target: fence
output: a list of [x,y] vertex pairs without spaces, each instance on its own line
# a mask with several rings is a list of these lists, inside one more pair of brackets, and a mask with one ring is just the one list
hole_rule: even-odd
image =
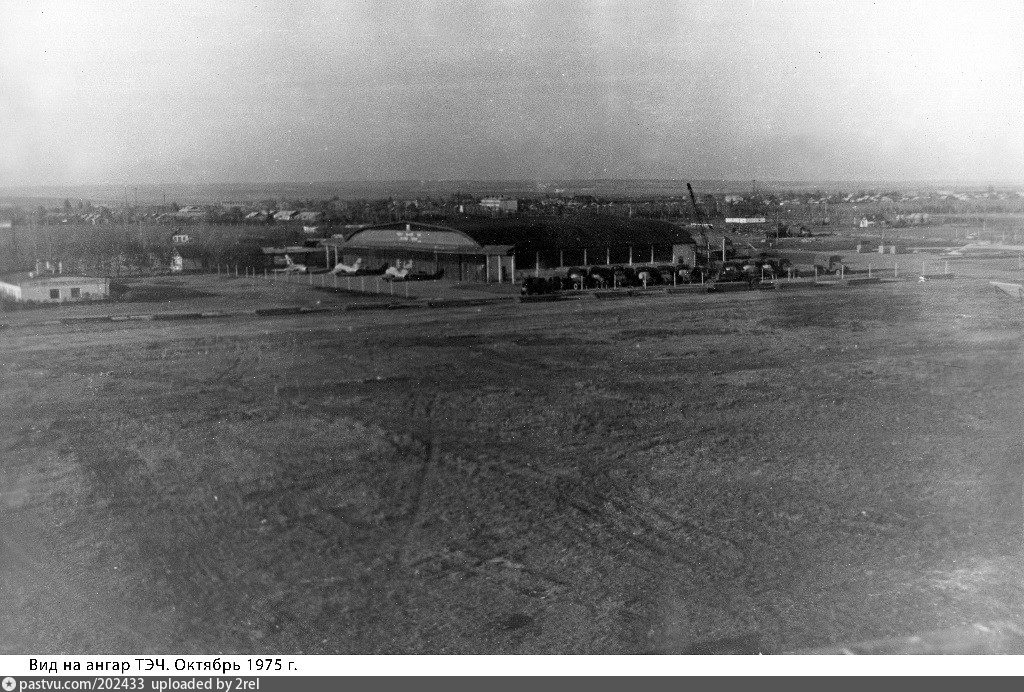
[[[267,285],[300,286],[332,291],[388,296],[408,299],[429,297],[438,299],[441,294],[426,296],[423,289],[411,291],[409,282],[385,280],[381,275],[340,275],[327,272],[320,273],[274,270],[237,265],[216,264],[213,270],[221,277],[247,279],[255,290],[260,281]],[[916,281],[920,278],[953,278],[948,261],[924,260],[919,263],[914,261],[894,262],[879,266],[869,262],[866,267],[849,268],[842,264],[835,272],[827,272],[816,266],[812,269],[788,269],[784,275],[774,277],[769,270],[761,269],[759,279],[778,288],[786,286],[871,283],[881,281],[903,280]],[[697,283],[705,284],[711,278],[701,273],[699,281],[685,282],[674,273],[670,280],[666,277],[657,284],[638,286],[619,285],[614,277],[601,289],[618,291],[627,291],[639,288],[660,290],[678,288],[682,290]],[[526,269],[519,272],[522,277],[531,276],[535,269]]]
[[216,274],[223,278],[243,278],[249,280],[254,288],[259,280],[269,285],[289,285],[294,286],[305,285],[309,287],[327,290],[374,294],[408,298],[415,297],[410,294],[408,282],[397,282],[384,280],[381,275],[341,276],[327,272],[319,273],[278,271],[235,265],[218,265],[214,266]]

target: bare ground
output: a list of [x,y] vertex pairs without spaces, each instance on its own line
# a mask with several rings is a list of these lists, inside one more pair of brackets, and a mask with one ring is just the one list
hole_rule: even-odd
[[1024,313],[979,282],[955,283],[561,303],[160,325],[156,323],[22,327],[3,332],[0,408],[1,623],[0,653],[226,652],[347,653],[678,653],[720,639],[771,652],[1021,615],[1022,332]]

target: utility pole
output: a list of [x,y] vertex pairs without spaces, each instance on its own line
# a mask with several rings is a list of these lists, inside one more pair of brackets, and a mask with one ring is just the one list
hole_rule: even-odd
[[129,199],[128,186],[125,186],[124,191],[124,199],[125,205],[122,217],[122,224],[124,232],[122,243],[128,244],[129,239],[129,233],[127,225],[128,221],[129,205]]
[[[17,225],[12,219],[11,230],[11,249],[10,256],[11,266],[7,269],[14,271],[20,269],[20,261],[17,237]],[[30,223],[30,233],[34,234],[35,224],[36,224],[35,211],[29,215]]]

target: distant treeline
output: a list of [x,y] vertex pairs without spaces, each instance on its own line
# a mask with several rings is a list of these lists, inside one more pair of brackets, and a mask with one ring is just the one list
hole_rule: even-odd
[[[86,273],[108,273],[113,261],[119,267],[150,268],[169,267],[175,253],[202,265],[222,263],[236,263],[247,266],[254,266],[262,261],[261,246],[301,243],[304,237],[300,227],[285,225],[263,228],[256,234],[251,226],[216,224],[200,224],[184,229],[151,222],[140,222],[132,224],[98,224],[71,223],[55,225],[41,225],[17,223],[0,231],[0,273],[31,269],[39,261],[63,264],[66,271],[82,271]],[[188,234],[189,242],[176,244],[173,238],[183,232]]]
[[[318,212],[315,236],[326,236],[351,232],[351,226],[398,221],[422,221],[500,217],[520,225],[535,227],[557,220],[558,228],[585,228],[590,236],[609,220],[721,221],[728,216],[765,216],[771,225],[829,224],[832,228],[857,225],[865,217],[882,227],[907,223],[898,217],[916,212],[930,215],[929,224],[943,223],[946,219],[981,225],[987,216],[989,225],[1015,229],[1018,214],[1024,214],[1024,197],[1017,193],[976,192],[970,198],[932,194],[923,200],[874,192],[852,195],[812,192],[795,194],[699,195],[697,210],[688,196],[650,199],[615,199],[587,194],[564,197],[519,198],[518,213],[501,215],[481,207],[479,198],[459,193],[445,198],[353,200],[329,199],[266,200],[248,205],[210,205],[189,216],[177,215],[182,208],[175,202],[154,206],[107,208],[89,202],[65,200],[55,207],[9,208],[0,210],[0,273],[29,268],[37,261],[63,262],[70,267],[108,267],[116,261],[117,266],[167,267],[176,252],[195,265],[208,267],[218,264],[261,265],[263,246],[301,244],[307,237],[303,222],[274,220],[268,213],[258,222],[246,218],[253,207],[269,213],[281,208]],[[537,247],[573,246],[583,242],[560,238]],[[174,235],[189,235],[188,242],[174,242]]]

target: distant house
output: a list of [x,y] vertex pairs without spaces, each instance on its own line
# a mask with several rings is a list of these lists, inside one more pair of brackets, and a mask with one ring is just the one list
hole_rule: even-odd
[[186,206],[179,209],[173,216],[179,219],[190,220],[202,219],[206,217],[206,211],[204,208],[197,206]]
[[499,213],[516,213],[518,210],[518,200],[514,199],[508,199],[496,197],[484,198],[480,200],[479,206],[487,210]]
[[273,214],[273,218],[277,221],[288,222],[295,220],[299,212],[294,210],[280,210]]
[[299,221],[305,224],[311,225],[315,225],[319,223],[323,215],[322,212],[316,211],[303,211],[296,214],[295,220]]
[[0,296],[7,300],[22,303],[59,303],[107,299],[109,295],[109,279],[100,277],[89,277],[47,273],[28,272],[0,278]]
[[202,270],[202,262],[196,258],[190,257],[183,257],[179,252],[175,251],[171,258],[170,266],[170,270],[175,273],[191,271],[197,271]]
[[908,225],[921,225],[929,223],[929,214],[920,212],[897,215],[894,221],[899,224]]
[[271,218],[271,214],[267,211],[252,211],[245,215],[244,220],[254,223],[265,223]]
[[94,225],[104,224],[113,222],[113,215],[110,209],[106,207],[101,207],[97,210],[86,214],[81,218],[85,222]]

